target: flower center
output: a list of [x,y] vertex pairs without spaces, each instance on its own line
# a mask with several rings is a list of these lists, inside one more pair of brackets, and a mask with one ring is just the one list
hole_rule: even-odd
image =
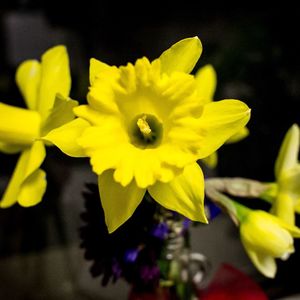
[[157,119],[155,116],[148,114],[142,114],[135,117],[130,128],[130,132],[131,142],[136,146],[140,148],[153,148],[157,147],[160,143],[162,138],[163,128],[162,124]]
[[152,134],[152,131],[148,123],[147,122],[147,117],[145,114],[142,118],[138,118],[137,123],[138,128],[139,126],[140,131],[145,139],[150,138]]

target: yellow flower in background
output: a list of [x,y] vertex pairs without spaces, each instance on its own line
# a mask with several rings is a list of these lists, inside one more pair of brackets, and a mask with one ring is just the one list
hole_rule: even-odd
[[21,153],[10,181],[2,197],[0,204],[2,208],[9,207],[17,202],[24,207],[35,205],[41,201],[46,188],[46,174],[40,167],[46,155],[44,142],[40,140],[41,136],[46,134],[53,129],[60,126],[74,118],[72,110],[77,103],[76,101],[65,99],[69,94],[71,83],[68,54],[64,46],[56,46],[45,52],[42,57],[41,63],[35,60],[28,60],[22,63],[18,68],[16,74],[16,82],[25,101],[28,109],[15,107],[7,104],[0,103],[0,151],[7,153]]
[[121,67],[111,66],[95,59],[90,60],[90,88],[87,98],[88,104],[76,107],[74,111],[78,118],[68,124],[52,131],[43,138],[55,144],[64,152],[72,156],[82,148],[85,155],[90,157],[93,170],[98,176],[99,190],[108,230],[112,232],[129,219],[148,191],[154,200],[164,207],[178,212],[195,221],[207,222],[204,211],[204,180],[202,172],[196,161],[209,155],[217,149],[229,138],[245,126],[250,117],[250,110],[242,101],[230,100],[207,103],[198,96],[196,78],[190,74],[202,52],[202,46],[198,37],[183,39],[164,52],[161,56],[151,62],[145,57]]
[[275,259],[279,258],[286,261],[290,254],[294,252],[293,237],[300,238],[300,228],[289,224],[277,217],[263,211],[255,210],[249,212],[241,222],[240,227],[240,234],[242,243],[249,257],[258,270],[267,277],[272,278],[275,276],[277,268]]
[[[200,69],[195,73],[196,86],[199,98],[201,99],[203,103],[207,104],[213,101],[214,96],[216,88],[217,81],[217,77],[216,72],[212,65],[206,65]],[[249,131],[247,127],[243,127],[236,133],[227,140],[226,143],[234,143],[239,141],[243,139],[249,135]],[[215,168],[217,166],[218,160],[217,152],[214,152],[208,156],[202,159],[205,164],[211,168]]]
[[299,141],[300,137],[298,124],[293,124],[286,134],[283,141],[275,164],[275,175],[277,186],[277,194],[273,202],[272,213],[273,213],[290,224],[295,224],[295,211],[299,213],[300,211],[300,165],[298,160],[299,150]]

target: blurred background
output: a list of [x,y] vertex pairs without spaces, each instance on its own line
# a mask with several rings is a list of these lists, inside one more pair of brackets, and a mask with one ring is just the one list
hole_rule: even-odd
[[[67,2],[55,0],[19,0],[0,3],[0,101],[17,106],[25,106],[14,81],[15,71],[19,63],[26,59],[33,58],[39,59],[42,53],[50,47],[59,44],[66,44],[70,57],[72,76],[72,98],[84,103],[88,87],[89,58],[94,57],[109,64],[121,65],[143,56],[154,59],[174,43],[186,37],[199,36],[203,45],[203,52],[195,70],[209,63],[216,69],[218,80],[215,100],[230,98],[241,99],[252,108],[252,116],[249,124],[250,136],[236,144],[226,145],[219,150],[219,165],[212,175],[225,176],[238,176],[267,181],[274,181],[274,163],[282,140],[287,129],[294,123],[300,124],[300,73],[299,10],[276,8],[263,10],[230,8],[223,5],[214,8],[202,4],[163,2],[158,3],[154,1],[135,4],[130,2],[98,1],[91,0]],[[90,263],[84,260],[78,233],[81,223],[79,214],[84,210],[82,193],[86,182],[96,182],[95,175],[91,173],[88,161],[84,159],[71,160],[55,148],[47,148],[47,158],[43,165],[48,177],[48,189],[42,203],[35,207],[26,209],[16,206],[0,211],[0,299],[126,299],[127,284],[121,282],[103,289],[98,279],[92,279],[88,271]],[[206,255],[211,260],[214,270],[223,262],[228,262],[250,275],[260,284],[271,299],[282,299],[300,292],[299,286],[294,275],[299,265],[300,249],[283,264],[279,262],[279,272],[274,280],[267,280],[258,274],[246,256],[238,238],[238,232],[227,216],[219,215],[210,225],[194,228],[192,234],[192,248]],[[2,194],[16,163],[17,156],[0,154],[0,195]],[[296,240],[296,250],[300,246]]]

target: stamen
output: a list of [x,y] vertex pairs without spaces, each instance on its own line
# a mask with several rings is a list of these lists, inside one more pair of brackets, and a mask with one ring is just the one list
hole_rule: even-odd
[[161,122],[157,118],[157,117],[150,114],[142,114],[138,115],[133,119],[130,127],[129,128],[129,132],[132,143],[136,146],[143,149],[148,148],[156,148],[160,144],[163,134],[163,127]]
[[138,119],[137,122],[137,126],[139,127],[140,131],[143,135],[146,138],[151,136],[152,132],[152,131],[147,121],[146,120],[147,116],[145,114],[143,117]]

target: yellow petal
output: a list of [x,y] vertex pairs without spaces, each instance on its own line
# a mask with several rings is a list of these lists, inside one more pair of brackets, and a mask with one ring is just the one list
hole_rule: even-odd
[[[91,158],[90,161],[93,171],[94,172],[98,175],[102,174],[105,171],[111,169],[115,169],[117,166],[119,162],[122,155],[122,151],[124,146],[122,144],[121,148],[120,146],[108,147],[104,149],[93,151],[86,150]],[[132,178],[129,178],[128,184],[130,182]],[[127,185],[122,182],[123,186]],[[129,173],[128,171],[127,174]]]
[[37,100],[41,75],[41,67],[39,62],[35,60],[27,60],[20,64],[16,72],[16,81],[22,95],[25,100],[27,107],[32,110],[37,110]]
[[86,121],[80,118],[78,118],[64,125],[49,132],[46,136],[42,137],[42,140],[50,142],[57,146],[61,151],[70,156],[75,157],[84,157],[86,156],[83,149],[77,142],[77,140],[82,134],[86,128],[90,127],[90,124]]
[[287,223],[291,225],[295,225],[294,201],[294,200],[288,193],[280,192],[279,192],[273,204],[272,209],[272,213],[274,214]]
[[27,177],[21,185],[17,200],[20,205],[24,207],[28,207],[36,205],[40,202],[41,202],[43,196],[46,190],[47,183],[46,178],[46,174],[43,170],[39,169],[35,171],[31,174],[31,175]]
[[44,159],[46,154],[44,144],[40,141],[35,141],[31,148],[28,148],[22,152],[10,181],[3,195],[2,199],[0,203],[0,207],[9,207],[17,202],[19,193],[20,193],[20,189],[24,181],[28,178],[39,168],[42,163]]
[[251,247],[258,252],[264,253],[278,258],[282,257],[285,253],[291,253],[294,251],[293,244],[293,239],[291,233],[286,228],[282,226],[280,222],[282,222],[279,218],[271,215],[263,211],[251,211],[240,225],[240,233],[243,241],[245,245],[249,245],[248,248]]
[[300,196],[300,187],[299,183],[300,179],[300,163],[295,163],[294,167],[290,168],[284,172],[282,172],[280,178],[277,182],[281,190],[288,193],[295,199],[299,198]]
[[199,125],[201,137],[199,140],[199,147],[198,152],[199,158],[203,158],[208,156],[215,151],[229,138],[240,130],[246,125],[250,118],[250,110],[248,106],[244,103],[238,100],[221,100],[223,101],[212,102],[204,106],[203,113],[199,119]]
[[25,174],[25,179],[30,175],[36,170],[38,169],[44,160],[46,153],[45,147],[42,141],[35,141],[31,148],[29,150],[28,159]]
[[[179,139],[173,143],[167,144],[159,146],[159,152],[158,154],[161,159],[165,165],[168,165],[173,166],[180,169],[184,168],[185,166],[196,161],[198,159],[197,158],[194,153],[191,153],[187,151],[184,147],[180,147],[181,145],[185,145],[186,141],[187,140],[182,139],[182,144],[177,143]],[[159,179],[161,181],[165,181],[160,179]]]
[[73,112],[73,108],[77,106],[78,102],[69,98],[63,96],[59,94],[56,95],[56,96],[54,105],[50,113],[43,126],[42,131],[42,135],[46,135],[48,132],[65,124],[71,121],[75,118],[75,116]]
[[213,153],[209,155],[209,156],[202,159],[200,160],[203,162],[210,168],[216,168],[218,161],[218,156],[217,152],[213,152]]
[[294,124],[288,131],[285,136],[281,146],[280,149],[277,159],[275,163],[275,175],[277,179],[281,176],[283,172],[293,167],[297,164],[298,160],[299,146],[299,129],[298,125]]
[[113,170],[108,170],[98,177],[98,182],[101,201],[105,216],[105,220],[108,228],[109,234],[113,232],[130,218],[142,200],[146,190],[138,188],[133,180],[128,186],[124,187],[118,183],[114,181],[113,176]]
[[8,154],[12,154],[17,153],[23,150],[24,148],[24,146],[19,145],[9,144],[1,142],[0,143],[0,152],[2,152]]
[[128,136],[121,126],[119,120],[116,120],[116,122],[110,121],[105,122],[100,126],[91,126],[86,129],[78,140],[78,144],[82,147],[87,155],[91,157],[91,164],[93,167],[93,171],[99,175],[104,171],[108,169],[115,169],[117,166],[121,157],[127,154],[128,150],[133,147],[128,141]]
[[299,214],[300,214],[300,198],[299,198],[294,207],[295,212]]
[[105,73],[101,74],[100,80],[96,80],[96,83],[92,86],[90,88],[89,92],[87,96],[87,102],[92,108],[97,110],[105,114],[116,114],[120,111],[116,102],[115,87],[118,88],[116,84],[116,78],[115,80],[116,74],[109,73]]
[[[161,168],[161,162],[158,158],[156,154],[156,149],[148,149],[144,150],[140,150],[133,152],[131,156],[128,155],[129,159],[129,163],[132,163],[135,180],[137,185],[141,188],[145,188],[149,186],[154,184],[159,177],[164,175],[165,170]],[[169,171],[172,171],[171,167]]]
[[274,216],[272,217],[277,219],[277,223],[282,227],[288,231],[289,231],[289,232],[293,237],[298,238],[300,237],[300,228],[294,225],[288,223],[283,220],[279,219],[281,218],[277,218]]
[[193,69],[199,58],[202,52],[202,46],[201,42],[197,36],[192,38],[187,38],[180,41],[171,46],[170,48],[163,52],[159,58],[161,62],[161,72],[169,75],[173,72],[177,71],[181,72],[190,73]]
[[217,80],[216,73],[212,65],[207,65],[198,70],[195,76],[197,87],[198,96],[201,100],[201,103],[207,103],[212,101],[215,93]]
[[256,252],[244,245],[246,251],[249,257],[257,269],[265,276],[269,278],[274,278],[276,274],[277,268],[275,259],[271,256]]
[[93,125],[100,125],[100,126],[106,123],[107,119],[108,119],[112,118],[102,113],[102,111],[99,111],[92,108],[88,105],[80,105],[76,107],[73,110],[76,116],[86,120],[87,121]]
[[69,66],[69,61],[67,51],[64,46],[57,46],[50,49],[43,54],[42,58],[41,67],[42,69],[41,74],[41,78],[40,89],[37,107],[42,116],[44,121],[48,115],[54,104],[55,98],[57,93],[60,93],[62,96],[67,97],[69,93],[71,85],[71,80]]
[[226,141],[226,145],[227,144],[235,143],[245,138],[249,135],[249,131],[247,127],[243,127],[242,129],[232,136]]
[[[85,130],[83,134],[77,142],[90,153],[90,151],[99,150],[104,149],[108,147],[113,146],[117,148],[125,143],[128,144],[129,139],[128,134],[124,130],[120,121],[116,119],[115,123],[114,120],[108,121],[102,124],[102,126],[88,126],[87,130]],[[87,124],[89,124],[86,120],[81,119]]]
[[1,103],[0,104],[0,142],[8,144],[21,145],[31,145],[35,139],[39,136],[40,132],[40,122],[41,122],[39,114],[37,112],[28,110],[28,109],[19,108]]
[[185,167],[183,173],[174,178],[171,182],[167,183],[157,182],[152,186],[149,187],[148,190],[153,199],[166,208],[177,212],[194,221],[198,221],[206,223],[208,222],[204,211],[204,178],[200,167],[195,163]]
[[1,200],[0,205],[1,208],[6,208],[11,206],[17,202],[17,199],[20,188],[20,186],[24,178],[24,174],[26,169],[29,152],[29,148],[28,150],[23,151],[19,158],[12,176],[4,193]]
[[[119,147],[119,151],[118,153],[114,153],[114,151],[110,151],[110,155],[114,155],[114,158],[110,158],[106,159],[107,162],[110,161],[112,166],[114,165],[117,166],[117,167],[114,173],[114,179],[123,186],[127,186],[131,181],[133,179],[135,166],[138,164],[140,166],[144,163],[138,163],[137,160],[137,155],[138,155],[140,151],[139,150],[134,148],[135,147],[128,147],[122,146],[124,147]],[[126,159],[121,159],[122,155],[121,157],[120,151],[122,153],[126,153]],[[145,188],[143,187],[138,185],[138,183],[136,184],[141,188]]]
[[90,85],[93,85],[95,80],[101,72],[106,72],[110,70],[112,68],[116,68],[111,66],[110,66],[94,58],[91,58],[90,60],[89,75]]
[[281,219],[276,216],[271,214],[264,211],[259,211],[255,213],[260,215],[258,216],[260,217],[267,220],[268,222],[272,222],[276,223],[283,228],[290,232],[290,234],[294,237],[300,237],[300,228],[296,226],[290,224]]

